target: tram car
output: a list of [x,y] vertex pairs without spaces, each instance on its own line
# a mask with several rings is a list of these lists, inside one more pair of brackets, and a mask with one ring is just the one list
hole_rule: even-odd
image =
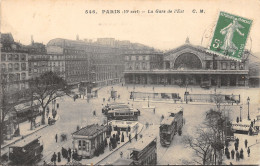
[[132,108],[118,108],[120,109],[116,109],[108,111],[107,116],[109,121],[110,120],[120,120],[133,121],[137,121],[138,119],[138,117],[140,113],[140,111],[136,110],[135,110]]
[[104,107],[102,109],[102,113],[104,113],[106,115],[110,109],[111,110],[112,110],[120,108],[130,108],[129,105],[128,105],[124,103],[111,103],[109,104],[108,104]]
[[162,146],[170,146],[171,142],[172,141],[175,134],[178,133],[179,133],[180,136],[182,132],[183,122],[183,108],[179,107],[174,110],[176,111],[170,112],[169,111],[169,115],[164,119],[163,120],[160,126],[160,142]]
[[110,165],[141,165],[139,166],[148,165],[156,165],[157,163],[157,138],[152,136],[148,137],[144,137],[138,140],[138,141],[133,147],[128,149],[129,151],[130,149],[130,159],[120,158],[117,160],[112,164]]
[[15,144],[9,147],[9,159],[11,163],[9,164],[20,165],[29,165],[35,163],[41,159],[42,157],[43,146],[40,142],[40,137],[36,138],[34,137],[30,137],[32,138],[26,138]]

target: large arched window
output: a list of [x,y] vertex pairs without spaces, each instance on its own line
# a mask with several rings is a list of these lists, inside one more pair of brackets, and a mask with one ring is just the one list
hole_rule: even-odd
[[192,53],[184,53],[180,55],[176,58],[174,65],[174,68],[177,69],[183,70],[188,69],[201,69],[202,67],[202,65],[200,59],[197,57],[198,56]]

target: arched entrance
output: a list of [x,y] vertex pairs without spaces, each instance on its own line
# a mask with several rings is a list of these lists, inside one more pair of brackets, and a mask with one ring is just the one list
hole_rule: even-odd
[[176,59],[174,63],[174,69],[185,70],[197,69],[201,69],[202,68],[202,64],[200,60],[197,55],[196,55],[192,53],[184,53],[180,55],[179,55]]

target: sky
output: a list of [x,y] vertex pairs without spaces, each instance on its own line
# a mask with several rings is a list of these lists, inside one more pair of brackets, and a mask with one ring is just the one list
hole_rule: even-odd
[[[170,1],[166,0],[126,0],[122,1],[116,0],[43,0],[1,0],[1,33],[12,33],[15,41],[19,41],[23,44],[30,44],[32,34],[35,42],[42,42],[46,45],[49,40],[56,38],[76,39],[77,33],[80,39],[93,39],[106,37],[110,37],[119,40],[127,40],[144,44],[158,49],[165,50],[173,49],[183,44],[188,36],[191,44],[207,47],[210,43],[211,39],[218,17],[220,10],[225,12],[253,20],[253,22],[247,42],[246,48],[250,49],[253,53],[260,52],[260,0],[184,0],[180,1],[174,0]],[[114,14],[102,14],[102,10],[120,10],[120,13]],[[166,11],[171,10],[173,12],[179,9],[182,13],[155,13],[157,9]],[[96,14],[86,14],[85,10],[95,10]],[[134,11],[139,10],[139,13],[123,13],[124,10]],[[148,14],[148,10],[154,12]],[[191,12],[195,9],[197,13]],[[202,8],[203,13],[199,13]]]

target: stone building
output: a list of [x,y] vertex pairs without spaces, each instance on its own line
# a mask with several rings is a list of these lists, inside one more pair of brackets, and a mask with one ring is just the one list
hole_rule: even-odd
[[204,83],[208,84],[210,86],[248,86],[249,75],[248,60],[244,59],[240,62],[228,59],[224,57],[214,55],[207,52],[206,49],[201,47],[192,45],[187,41],[185,44],[175,49],[169,51],[163,54],[161,53],[154,53],[142,54],[138,53],[132,54],[125,54],[125,70],[124,75],[126,83],[137,84],[153,84],[176,85],[183,85],[187,84],[200,85]]
[[27,83],[28,77],[28,51],[21,44],[14,42],[14,40],[12,36],[12,34],[1,34],[1,74],[5,75],[8,83],[7,84],[7,91],[10,93],[14,93],[18,91],[27,89],[28,87],[28,81]]
[[49,71],[49,67],[48,63],[50,59],[50,57],[47,53],[45,47],[45,45],[40,43],[34,43],[32,40],[32,44],[26,47],[28,50],[28,74],[29,78],[33,78],[38,77],[42,74],[48,71]]

